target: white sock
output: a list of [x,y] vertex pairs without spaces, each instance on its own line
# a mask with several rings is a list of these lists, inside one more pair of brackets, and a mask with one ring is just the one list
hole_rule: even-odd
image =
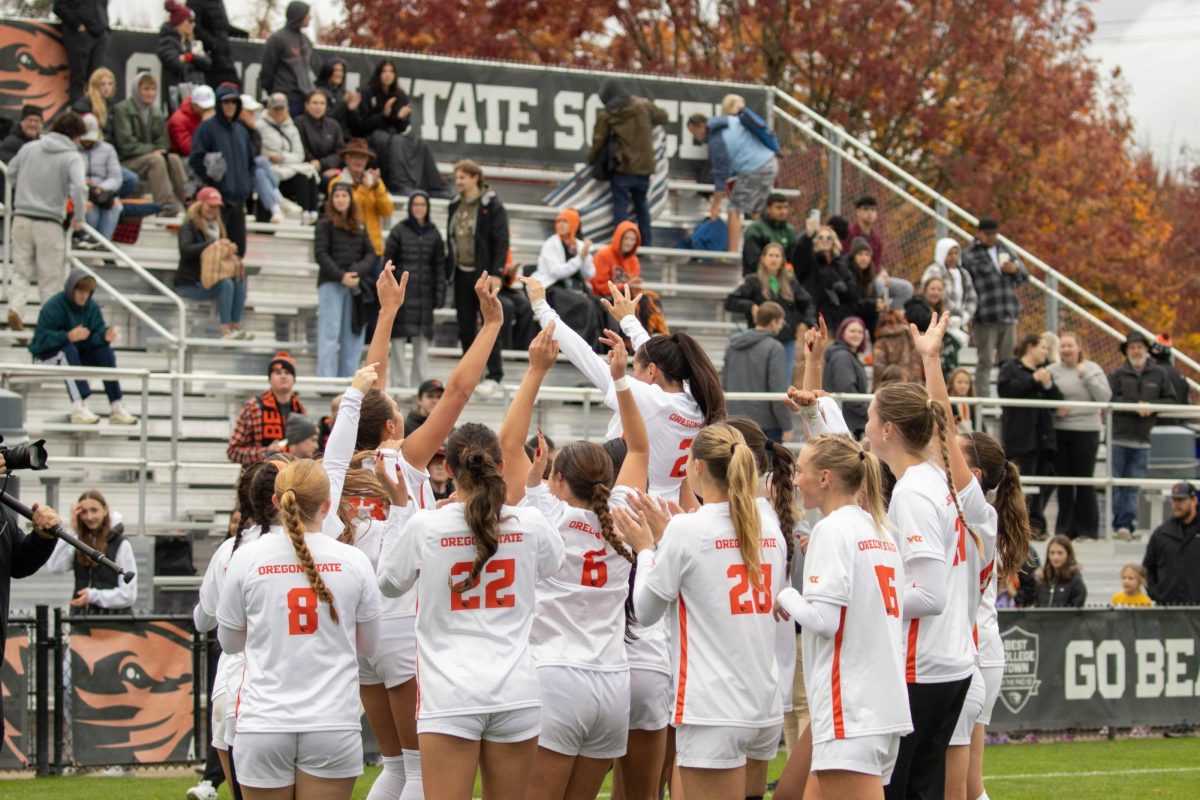
[[123,411],[123,404],[121,400],[117,400],[110,403],[110,413],[114,414]]
[[74,402],[72,409],[74,411],[85,410],[86,408],[85,401],[81,399]]
[[405,767],[403,756],[382,756],[382,770],[368,793],[366,800],[399,800],[406,783]]
[[419,750],[403,750],[403,756],[406,780],[400,800],[424,800],[422,775]]
[[990,800],[990,799],[985,789],[982,794],[978,797],[977,796],[976,800]]

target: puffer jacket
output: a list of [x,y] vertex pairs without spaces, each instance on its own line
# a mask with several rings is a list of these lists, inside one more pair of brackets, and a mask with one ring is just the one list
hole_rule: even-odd
[[319,267],[318,286],[330,282],[340,282],[348,272],[357,272],[364,282],[368,280],[376,260],[376,255],[364,228],[360,226],[357,233],[351,233],[341,228],[336,227],[326,218],[321,218],[316,225],[314,240],[315,259]]
[[337,169],[341,161],[339,153],[344,144],[344,136],[341,126],[327,115],[319,119],[314,118],[305,113],[294,120],[295,126],[299,131],[306,155],[310,159],[315,159],[320,162],[322,170]]
[[408,271],[409,281],[404,304],[396,315],[392,330],[392,338],[420,337],[433,338],[433,312],[445,304],[446,283],[443,277],[445,258],[445,244],[438,229],[432,224],[419,226],[410,214],[407,220],[392,227],[384,248],[384,259],[394,263],[398,272]]
[[796,278],[812,298],[818,313],[824,316],[827,326],[833,331],[845,317],[854,313],[857,303],[857,295],[851,269],[843,259],[836,258],[828,262],[813,249],[813,238],[803,234],[797,240],[790,255]]
[[185,44],[178,30],[169,24],[164,24],[160,29],[156,52],[162,66],[162,84],[166,87],[175,86],[182,83],[205,84],[206,74],[212,66],[212,59],[202,48],[200,53],[195,52],[191,44]]

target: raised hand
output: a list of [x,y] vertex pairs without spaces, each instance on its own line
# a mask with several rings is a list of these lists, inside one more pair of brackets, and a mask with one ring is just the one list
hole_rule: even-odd
[[616,527],[617,535],[635,554],[653,547],[655,543],[655,538],[643,515],[634,515],[629,509],[622,507],[613,508],[612,514]]
[[818,327],[808,329],[804,335],[806,357],[811,357],[818,360],[822,359],[829,342],[829,332],[823,314],[818,314]]
[[483,273],[477,281],[474,288],[479,301],[481,317],[484,325],[492,324],[499,325],[503,323],[503,309],[498,297],[500,286],[498,282],[493,286],[487,273]]
[[397,282],[394,275],[395,268],[393,263],[389,260],[385,264],[376,283],[376,290],[381,309],[385,311],[394,311],[403,306],[409,275],[405,271]]
[[626,316],[635,315],[643,297],[641,293],[633,296],[630,284],[618,288],[613,282],[609,281],[608,285],[611,296],[611,301],[602,298],[601,303],[607,312],[619,321]]
[[386,461],[381,452],[376,452],[374,471],[377,478],[386,491],[393,506],[405,506],[408,502],[408,493],[405,481],[397,479],[396,475],[389,475],[386,466]]
[[529,358],[530,370],[549,371],[553,366],[559,354],[559,343],[553,339],[555,323],[551,322],[548,326],[535,336],[529,347]]
[[351,382],[350,386],[364,394],[374,386],[377,379],[376,363],[372,363],[364,366],[356,372]]
[[533,305],[546,300],[546,293],[544,285],[538,279],[530,277],[521,277],[520,279],[526,288],[528,298]]
[[644,492],[638,491],[636,495],[628,495],[629,506],[636,511],[649,527],[653,535],[653,540],[656,544],[661,539],[672,514],[666,502],[659,498],[652,497]]
[[615,382],[626,376],[627,366],[627,352],[622,338],[611,330],[605,329],[599,340],[610,348],[608,359],[611,376]]
[[943,312],[933,316],[927,329],[923,334],[915,323],[909,323],[910,330],[914,343],[914,349],[924,359],[940,359],[943,338],[949,325],[949,312]]
[[538,429],[537,436],[537,445],[526,480],[526,488],[533,488],[540,485],[545,474],[549,453],[549,448],[542,432]]
[[807,407],[816,406],[818,397],[816,392],[797,389],[793,386],[788,388],[787,396],[782,401],[795,413],[799,413],[803,407]]

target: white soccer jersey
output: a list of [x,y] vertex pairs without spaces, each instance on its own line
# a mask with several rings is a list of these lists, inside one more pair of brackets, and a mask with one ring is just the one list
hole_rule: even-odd
[[334,622],[327,604],[319,602],[303,571],[286,532],[264,536],[232,554],[217,612],[220,626],[246,631],[246,670],[235,700],[237,732],[356,730],[360,729],[356,626],[380,617],[381,600],[371,565],[362,552],[320,533],[307,533],[304,538],[320,576],[332,594],[340,622]]
[[978,622],[983,600],[989,584],[993,582],[993,575],[997,529],[997,513],[987,501],[977,480],[973,480],[959,495],[964,518],[970,530],[975,532],[983,546],[982,551],[971,536],[964,530],[960,536],[961,543],[955,559],[965,558],[968,567],[966,593],[968,605],[968,618],[971,624],[972,637],[978,649]]
[[907,572],[912,559],[929,558],[945,563],[948,586],[948,601],[942,613],[909,620],[904,624],[905,676],[908,683],[934,683],[954,681],[970,677],[975,664],[975,652],[966,594],[972,581],[968,579],[968,565],[958,554],[965,545],[965,531],[960,524],[944,473],[940,468],[927,461],[908,469],[895,485],[888,511],[888,516],[896,533]]
[[833,639],[804,628],[801,635],[805,678],[814,744],[831,740],[891,733],[906,733],[912,730],[901,649],[903,561],[891,535],[879,530],[871,516],[857,506],[842,506],[814,526],[806,553],[804,571],[804,599],[842,606],[839,626]]
[[981,538],[985,546],[985,552],[981,555],[969,539],[967,551],[972,574],[977,576],[978,597],[972,599],[975,610],[975,639],[977,646],[977,659],[980,667],[1003,667],[1005,662],[1003,644],[1000,636],[996,609],[997,573],[998,562],[995,547],[998,530],[998,518],[995,509],[988,503],[978,483],[974,481],[960,496],[965,518],[970,526]]
[[[231,537],[222,542],[211,558],[200,587],[197,608],[194,618],[198,629],[204,632],[215,629],[217,623],[216,615],[230,560],[234,552],[235,538]],[[217,698],[226,695],[230,676],[240,676],[245,663],[244,653],[220,653],[216,673],[212,681],[211,696]],[[253,525],[242,532],[238,545],[239,549],[259,539],[261,526]]]
[[536,605],[535,584],[557,573],[563,565],[563,538],[535,508],[503,506],[498,549],[485,565],[477,585],[460,594],[449,586],[469,576],[476,556],[475,540],[465,520],[462,503],[452,503],[439,510],[418,512],[409,523],[400,542],[381,559],[379,581],[385,592],[407,591],[416,583],[418,608],[415,625],[418,649],[418,719],[501,711],[540,705],[536,671],[528,643]]
[[674,724],[762,727],[783,720],[775,652],[776,622],[772,614],[773,598],[785,585],[786,545],[776,522],[762,514],[761,566],[765,585],[756,588],[743,561],[727,503],[710,503],[691,514],[677,515],[670,521],[644,581],[647,588],[671,605],[671,641],[675,683]]
[[[536,586],[537,607],[530,638],[533,656],[539,665],[572,666],[595,671],[625,671],[628,667],[624,643],[626,602],[631,564],[603,539],[598,518],[593,512],[571,506],[553,496],[545,484],[527,490],[520,505],[537,509],[560,534],[565,549],[562,569]],[[616,487],[610,506],[625,505],[623,496],[628,487]]]

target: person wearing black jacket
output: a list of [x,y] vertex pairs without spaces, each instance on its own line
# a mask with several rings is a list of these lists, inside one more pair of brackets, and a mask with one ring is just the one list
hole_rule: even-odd
[[1147,593],[1157,605],[1187,605],[1200,606],[1200,516],[1197,512],[1197,495],[1195,486],[1186,480],[1173,485],[1171,494],[1172,516],[1155,530],[1148,541],[1143,561],[1147,574]]
[[318,342],[317,375],[321,377],[347,377],[354,374],[361,360],[366,321],[364,306],[370,296],[369,278],[377,258],[355,204],[352,185],[338,182],[333,184],[326,202],[324,216],[317,222],[314,241],[315,257],[319,267],[318,288]]
[[54,0],[52,9],[62,22],[62,34],[69,67],[69,99],[72,103],[83,94],[87,80],[94,71],[104,65],[109,31],[108,0]]
[[255,151],[252,145],[250,132],[239,120],[242,105],[241,96],[237,87],[230,84],[223,84],[215,91],[219,112],[200,124],[193,136],[192,150],[187,163],[204,185],[217,188],[224,203],[221,214],[228,238],[237,245],[239,255],[244,257],[246,252],[245,205],[252,192]]
[[[26,535],[22,530],[18,517],[5,506],[0,505],[0,653],[4,652],[10,601],[11,580],[24,578],[34,574],[48,561],[56,546],[56,538],[47,531],[61,522],[56,511],[48,506],[39,506],[34,504],[34,534]],[[0,452],[0,475],[6,475],[8,471]],[[3,707],[0,703],[0,730],[4,725]]]
[[41,109],[33,105],[25,105],[22,109],[19,122],[0,144],[0,162],[7,164],[24,145],[39,138],[44,125]]
[[[869,394],[871,389],[860,355],[868,346],[864,321],[857,317],[846,317],[836,330],[834,340],[825,351],[822,378],[822,390],[833,393]],[[840,405],[847,426],[856,440],[861,438],[865,428],[869,403],[860,401],[845,401]]]
[[345,86],[346,70],[346,60],[337,56],[331,56],[325,60],[318,73],[316,87],[325,93],[327,100],[326,116],[341,125],[344,139],[359,135],[361,121],[359,115],[362,99],[361,93],[347,90]]
[[320,89],[315,89],[306,97],[304,113],[295,118],[294,122],[300,134],[306,157],[311,161],[316,161],[323,183],[338,173],[342,161],[341,152],[345,143],[342,128],[336,121],[330,118],[327,112],[328,102],[326,93]]
[[[1054,428],[1054,410],[1050,408],[1020,408],[1004,406],[1001,418],[1001,438],[1006,454],[1019,468],[1023,475],[1052,475],[1057,439]],[[1055,384],[1049,370],[1044,366],[1048,357],[1047,347],[1037,334],[1027,334],[1014,351],[1014,357],[1001,365],[997,383],[997,396],[1024,399],[1063,399],[1062,393]],[[1039,494],[1026,496],[1031,527],[1039,534],[1045,534],[1046,526],[1043,509],[1048,492],[1044,486]]]
[[207,71],[212,68],[212,60],[195,34],[196,24],[194,11],[172,0],[167,0],[166,9],[170,18],[160,29],[156,52],[162,66],[162,92],[169,112],[176,110],[185,98],[189,97],[194,86],[205,84]]
[[785,311],[784,325],[775,338],[783,344],[790,370],[795,368],[797,339],[804,334],[802,326],[814,326],[816,322],[813,301],[809,293],[786,268],[783,246],[776,243],[768,243],[762,248],[757,273],[746,277],[741,285],[727,296],[725,302],[725,311],[744,314],[749,328],[755,325],[755,310],[765,302],[771,301],[780,305]]
[[249,37],[249,33],[230,24],[223,0],[188,0],[187,5],[195,14],[196,25],[195,34],[202,43],[212,62],[207,74],[208,84],[215,88],[226,82],[240,85],[241,80],[233,60],[229,38],[245,39]]
[[840,258],[840,244],[833,229],[828,226],[821,226],[814,231],[810,220],[804,235],[797,239],[791,254],[791,261],[796,277],[813,300],[818,314],[823,315],[829,328],[836,329],[844,318],[853,314],[857,299],[854,280],[845,262]]
[[1069,537],[1059,535],[1052,539],[1047,549],[1046,564],[1042,569],[1037,591],[1036,608],[1082,608],[1086,602],[1087,590],[1074,554],[1073,545]]
[[[464,353],[474,341],[479,328],[479,304],[473,287],[482,273],[486,273],[492,286],[502,285],[510,247],[510,233],[506,210],[497,195],[484,181],[481,167],[472,160],[461,160],[455,166],[455,183],[458,194],[449,204],[446,263],[447,279],[453,283],[459,339]],[[485,379],[474,390],[482,397],[489,397],[496,392],[503,377],[502,343],[525,339],[532,326],[532,314],[530,304],[523,294],[501,290],[500,299],[504,312],[502,330],[488,359]]]
[[[430,199],[427,193],[417,190],[409,196],[407,219],[392,227],[384,247],[384,262],[391,261],[399,273],[408,273],[409,279],[404,304],[397,313],[392,329],[391,366],[389,374],[402,386],[420,386],[426,381],[428,372],[428,349],[433,343],[434,311],[445,304],[446,282],[443,278],[446,260],[444,239],[430,218]],[[413,350],[411,376],[405,370],[405,342],[411,343]]]
[[294,0],[287,5],[285,12],[285,27],[271,34],[264,44],[260,77],[260,87],[267,95],[278,92],[288,96],[289,112],[294,118],[302,113],[304,99],[315,86],[313,71],[313,47],[311,41],[304,32],[310,18],[310,6],[300,0]]

